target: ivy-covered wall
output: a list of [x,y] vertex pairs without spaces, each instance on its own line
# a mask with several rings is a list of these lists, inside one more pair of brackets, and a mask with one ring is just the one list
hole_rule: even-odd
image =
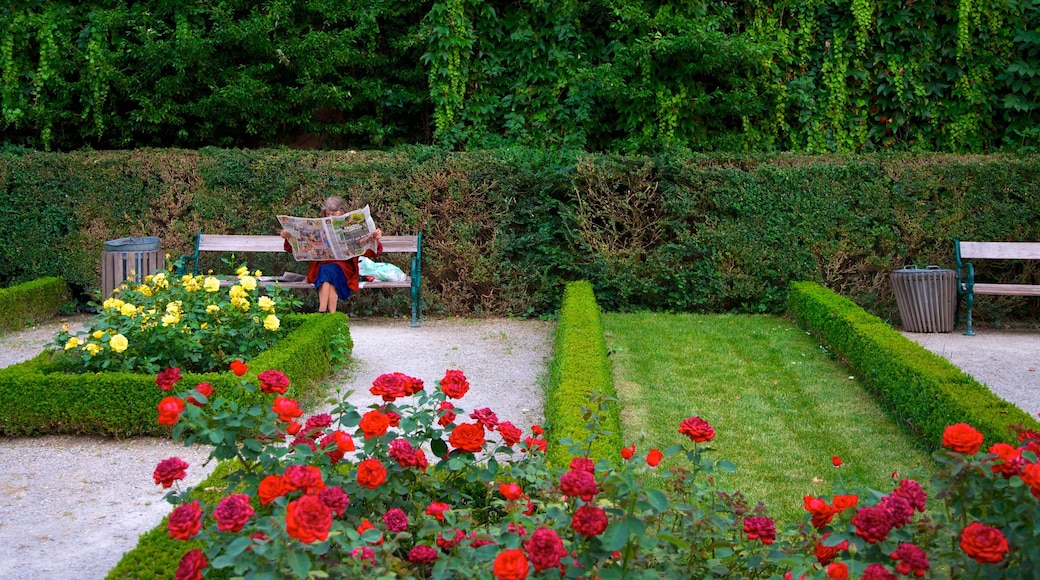
[[[316,215],[325,196],[336,194],[371,207],[375,221],[387,234],[423,233],[423,292],[428,314],[548,315],[557,311],[565,282],[588,279],[603,309],[772,312],[781,310],[791,280],[816,280],[883,317],[896,316],[888,275],[908,263],[953,266],[953,239],[1040,241],[1040,157],[919,155],[773,156],[697,155],[616,156],[517,148],[466,152],[416,146],[391,152],[307,152],[286,150],[160,149],[97,152],[0,154],[0,230],[6,233],[0,249],[0,286],[47,276],[62,276],[80,293],[99,288],[103,241],[128,236],[159,236],[164,251],[175,257],[190,252],[196,232],[274,234],[279,230],[275,214]],[[989,297],[976,301],[976,319],[983,324],[1037,319],[1040,303],[1029,298]],[[223,256],[210,256],[202,268],[229,273],[242,260],[271,274],[301,268],[283,255]],[[353,313],[408,313],[407,292],[361,292],[348,303]],[[979,279],[1040,283],[1038,263],[980,264]]]
[[5,144],[37,149],[288,146],[302,148],[384,148],[409,143],[473,149],[513,145],[626,153],[648,153],[678,148],[693,151],[866,152],[888,150],[960,152],[1035,151],[1040,142],[1040,7],[1035,0],[760,0],[669,2],[650,0],[355,0],[299,0],[184,2],[95,0],[75,3],[21,2],[0,10],[0,123]]

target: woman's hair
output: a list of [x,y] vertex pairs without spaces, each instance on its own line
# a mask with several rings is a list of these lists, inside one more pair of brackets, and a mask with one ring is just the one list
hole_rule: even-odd
[[343,199],[338,196],[331,196],[326,199],[322,208],[322,213],[327,214],[334,211],[341,211],[345,213],[349,211],[349,209]]

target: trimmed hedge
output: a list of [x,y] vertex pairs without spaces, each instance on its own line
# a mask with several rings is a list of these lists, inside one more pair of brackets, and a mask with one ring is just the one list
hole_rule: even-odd
[[67,284],[63,279],[55,277],[45,277],[0,290],[0,332],[15,330],[27,327],[54,317],[70,298],[70,292]]
[[[32,359],[0,370],[0,435],[11,436],[53,434],[92,434],[125,437],[140,435],[169,435],[169,428],[157,424],[156,407],[166,394],[156,387],[154,375],[123,373],[69,374],[58,372],[49,352],[45,352]],[[284,372],[293,380],[288,396],[298,396],[327,376],[332,366],[333,342],[330,338],[340,334],[345,342],[337,346],[349,352],[352,347],[346,315],[341,313],[334,315],[286,315],[281,323],[292,330],[274,346],[249,362],[249,376],[253,378],[263,370],[276,369]],[[232,393],[240,379],[228,370],[222,373],[184,374],[182,380],[189,385],[208,381],[217,392]]]
[[554,354],[550,367],[550,382],[544,409],[547,431],[552,435],[546,455],[550,464],[567,466],[572,458],[569,447],[560,443],[561,439],[569,439],[581,444],[590,435],[589,416],[583,409],[589,409],[591,394],[606,397],[606,413],[601,413],[599,427],[605,434],[592,443],[589,456],[595,460],[603,458],[615,458],[622,445],[621,427],[615,389],[601,319],[601,312],[589,281],[580,281],[566,284],[555,335]]
[[1003,400],[949,362],[903,336],[882,320],[870,314],[848,299],[812,282],[792,283],[788,299],[788,311],[825,344],[854,368],[888,411],[929,449],[939,448],[944,428],[951,424],[968,423],[981,432],[989,444],[998,442],[1017,443],[1017,437],[1009,425],[1019,425],[1040,431],[1040,423],[1014,405]]

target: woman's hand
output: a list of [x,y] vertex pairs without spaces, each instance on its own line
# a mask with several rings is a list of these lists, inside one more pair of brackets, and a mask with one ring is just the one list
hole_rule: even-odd
[[362,243],[366,243],[370,241],[376,241],[380,240],[382,235],[381,230],[377,228],[370,234],[361,238],[359,241]]
[[292,237],[290,233],[286,230],[282,230],[279,235],[284,239],[289,239]]

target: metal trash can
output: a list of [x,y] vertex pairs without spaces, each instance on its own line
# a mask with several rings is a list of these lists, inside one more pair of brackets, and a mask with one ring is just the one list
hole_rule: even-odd
[[157,237],[134,237],[112,240],[104,242],[104,251],[102,255],[102,297],[107,298],[112,295],[113,290],[129,279],[141,284],[144,277],[164,267],[164,259],[160,246],[161,240]]
[[922,268],[908,264],[902,269],[893,271],[890,277],[904,329],[909,332],[936,333],[952,332],[955,322],[957,298],[955,271],[932,265]]

